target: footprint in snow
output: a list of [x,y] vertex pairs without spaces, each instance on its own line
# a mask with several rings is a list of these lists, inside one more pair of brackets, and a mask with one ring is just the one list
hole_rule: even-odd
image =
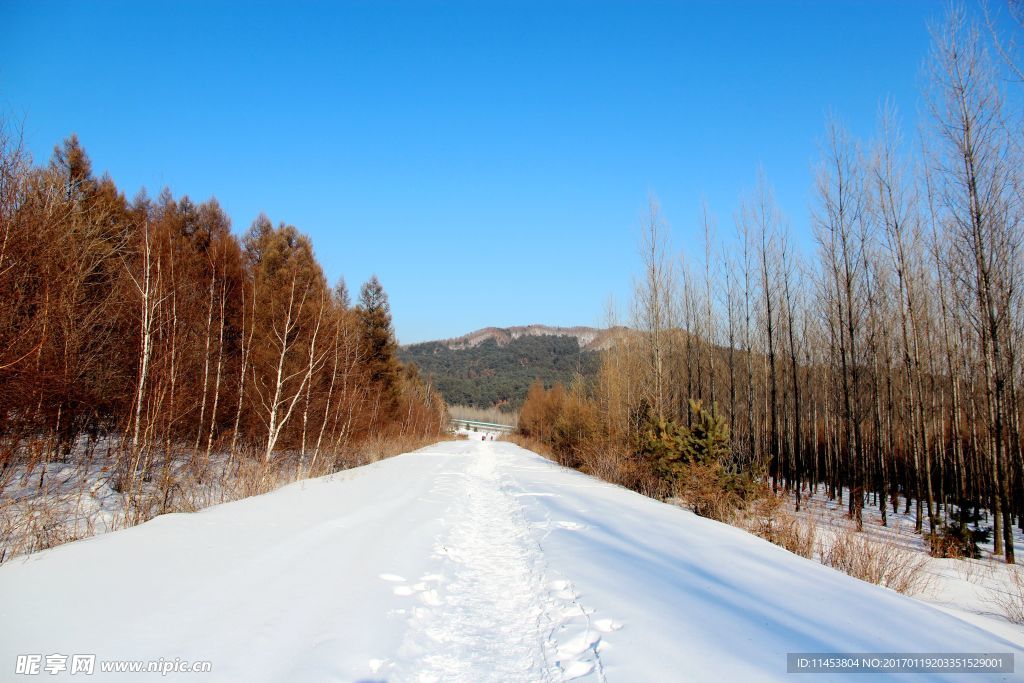
[[597,633],[587,629],[558,645],[558,654],[560,658],[569,658],[576,657],[591,649],[601,641],[601,636]]
[[[571,587],[570,583],[565,580],[555,580],[548,583],[548,588],[552,591],[555,596],[564,600],[573,600],[577,597]],[[578,609],[574,609],[574,614],[578,614]]]
[[438,606],[442,604],[442,602],[438,594],[435,590],[431,589],[423,592],[420,594],[420,598],[423,603],[430,606]]
[[550,521],[546,522],[540,522],[531,524],[532,528],[549,529],[553,528],[574,531],[580,531],[588,528],[588,526],[581,523],[569,521]]
[[622,624],[609,618],[605,618],[603,619],[599,619],[593,622],[593,626],[598,630],[604,633],[609,633],[618,630],[622,628]]
[[[393,594],[400,596],[410,596],[418,594],[420,599],[425,605],[432,606],[437,606],[443,603],[436,590],[429,588],[425,580],[412,585],[398,585],[393,587]],[[382,575],[382,577],[387,576],[393,577],[384,580],[393,581],[405,581],[397,575]],[[428,575],[422,578],[439,582],[440,578],[438,575]]]
[[[594,612],[594,609],[584,607],[578,604],[574,604],[564,608],[558,615],[562,620],[566,621],[580,617],[584,617]],[[569,591],[561,591],[555,595],[564,599],[572,600],[576,596]]]
[[561,666],[564,680],[571,680],[585,676],[591,673],[594,669],[594,663],[586,661],[573,661]]

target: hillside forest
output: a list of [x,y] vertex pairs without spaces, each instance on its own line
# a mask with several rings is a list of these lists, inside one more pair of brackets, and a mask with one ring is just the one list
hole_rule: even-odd
[[429,376],[448,404],[485,408],[497,407],[510,413],[521,406],[533,381],[540,381],[546,388],[558,383],[568,384],[578,374],[588,378],[595,377],[599,364],[599,352],[581,348],[576,338],[569,336],[539,336],[523,335],[500,345],[492,338],[473,346],[454,349],[444,342],[428,342],[400,347],[399,356],[403,361],[417,365],[425,376]]

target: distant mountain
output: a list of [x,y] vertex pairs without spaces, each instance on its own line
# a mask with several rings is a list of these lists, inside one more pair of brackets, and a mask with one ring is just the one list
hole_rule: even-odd
[[473,406],[483,408],[494,407],[518,408],[525,398],[529,385],[537,378],[549,386],[557,382],[568,384],[577,372],[587,377],[594,376],[599,365],[599,351],[610,347],[625,328],[559,327],[540,325],[529,325],[506,328],[488,327],[456,338],[408,345],[399,348],[399,356],[403,361],[415,363],[423,374],[431,376],[435,385],[449,404]]
[[492,340],[500,347],[508,346],[512,341],[524,337],[572,337],[577,341],[579,348],[588,351],[604,350],[614,342],[615,335],[625,328],[605,329],[581,326],[569,327],[549,326],[536,324],[505,328],[487,327],[453,339],[439,341],[451,350],[461,350],[475,347],[488,340]]

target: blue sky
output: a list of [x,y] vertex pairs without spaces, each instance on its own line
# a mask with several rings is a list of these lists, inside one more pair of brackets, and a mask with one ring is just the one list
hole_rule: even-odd
[[942,17],[944,4],[930,1],[653,2],[164,2],[0,2],[0,113],[22,122],[36,161],[44,161],[59,140],[76,131],[99,172],[107,171],[130,197],[143,185],[154,196],[165,186],[199,201],[215,194],[241,234],[261,211],[310,235],[330,280],[343,274],[353,290],[375,271],[391,297],[396,330],[402,343],[453,336],[487,325],[601,323],[609,294],[625,309],[638,265],[637,236],[649,193],[658,195],[677,246],[699,255],[701,197],[706,197],[722,231],[730,230],[738,196],[751,188],[762,165],[799,240],[810,249],[808,215],[815,160],[827,113],[834,110],[857,135],[870,135],[880,101],[894,100],[912,134],[928,41],[928,22]]

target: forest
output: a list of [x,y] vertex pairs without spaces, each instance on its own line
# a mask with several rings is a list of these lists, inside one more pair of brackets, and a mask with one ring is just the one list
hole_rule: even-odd
[[1024,527],[1024,478],[1022,452],[1024,313],[1024,167],[1020,72],[999,34],[955,9],[935,30],[927,63],[926,110],[920,133],[905,139],[899,115],[891,104],[881,105],[874,137],[859,140],[834,116],[827,119],[817,167],[812,213],[813,249],[800,249],[762,171],[752,192],[741,199],[728,224],[719,224],[707,206],[702,213],[703,246],[677,257],[671,248],[667,224],[655,199],[642,228],[642,269],[632,306],[633,335],[603,355],[596,379],[548,389],[534,385],[520,415],[520,430],[553,450],[563,462],[654,495],[702,501],[746,503],[760,481],[800,506],[802,495],[823,489],[861,528],[865,506],[876,506],[885,525],[887,508],[907,510],[937,555],[971,550],[981,520],[990,526],[995,553],[1014,563],[1013,525]]
[[589,378],[595,376],[599,363],[598,352],[581,349],[576,339],[568,336],[534,336],[526,335],[512,339],[503,346],[491,340],[466,348],[452,349],[443,342],[429,342],[404,346],[399,351],[400,358],[416,365],[430,378],[449,405],[464,405],[479,408],[499,407],[505,410],[516,410],[525,399],[530,384],[537,379],[550,388],[556,382],[569,383],[577,373]]
[[309,239],[293,226],[259,216],[239,239],[215,198],[199,203],[164,190],[155,200],[142,192],[129,201],[109,176],[97,176],[83,147],[74,134],[56,147],[48,164],[34,164],[16,127],[6,125],[0,147],[0,487],[32,475],[36,490],[45,490],[50,462],[87,467],[99,463],[125,502],[124,516],[132,523],[185,506],[189,488],[199,482],[248,479],[258,491],[282,480],[331,471],[352,464],[369,441],[433,439],[446,428],[445,403],[413,367],[399,363],[387,294],[375,276],[364,284],[354,304],[343,280],[329,287]]

